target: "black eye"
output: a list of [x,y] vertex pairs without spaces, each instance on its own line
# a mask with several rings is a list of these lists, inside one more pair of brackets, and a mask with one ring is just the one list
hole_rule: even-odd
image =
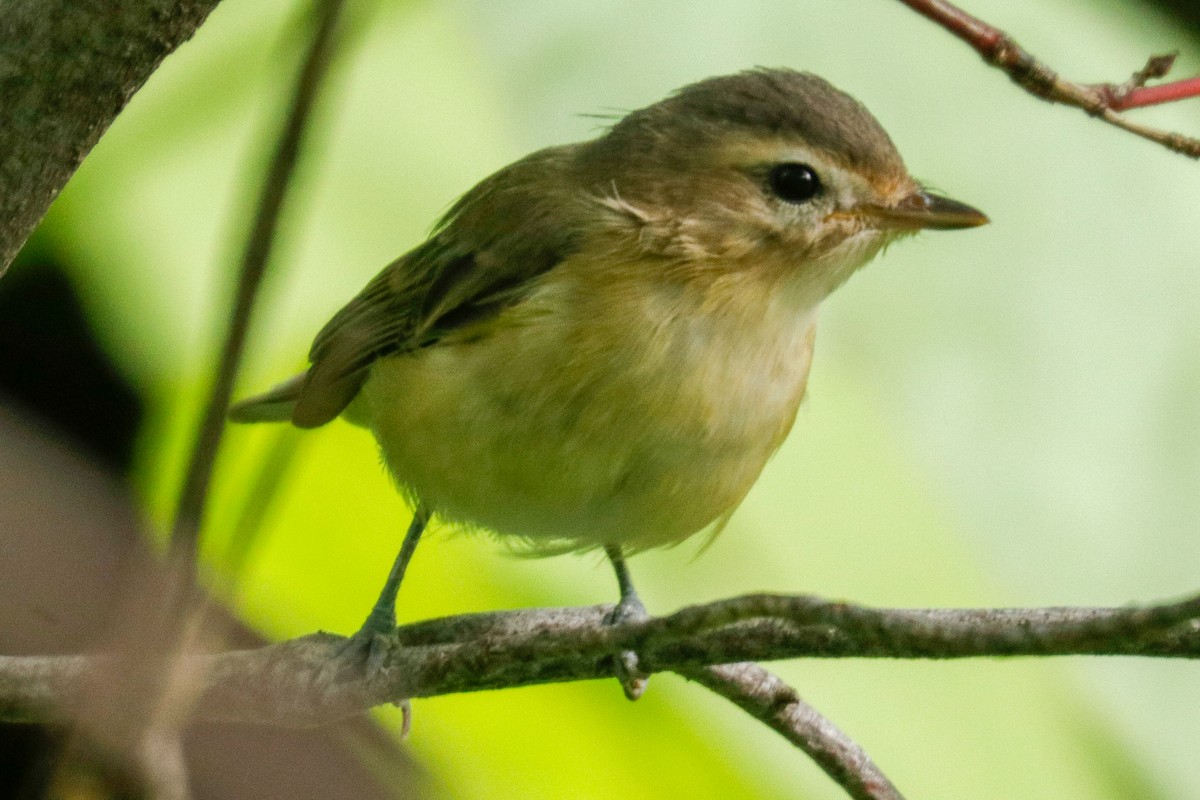
[[770,189],[779,198],[790,203],[803,203],[815,197],[821,190],[821,183],[816,173],[810,166],[800,163],[781,163],[772,168],[768,177]]

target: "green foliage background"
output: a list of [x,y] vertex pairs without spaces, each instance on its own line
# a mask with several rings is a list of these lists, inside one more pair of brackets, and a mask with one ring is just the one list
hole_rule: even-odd
[[[593,135],[602,123],[583,114],[636,108],[693,79],[762,64],[814,70],[858,97],[883,121],[918,177],[990,213],[995,224],[971,233],[929,236],[897,246],[826,303],[810,397],[791,437],[723,536],[699,559],[692,544],[636,558],[632,567],[651,610],[751,591],[812,592],[890,606],[1112,604],[1177,595],[1196,588],[1200,507],[1199,165],[1070,111],[1050,108],[1021,93],[959,43],[895,2],[795,0],[452,0],[369,3],[353,4],[353,33],[324,101],[255,329],[242,394],[260,389],[300,368],[312,333],[381,266],[419,241],[448,202],[491,171],[534,148]],[[166,519],[229,293],[229,276],[297,51],[300,5],[294,0],[226,0],[197,37],[169,60],[109,132],[54,208],[40,239],[72,263],[109,349],[152,402],[135,480],[153,519]],[[1140,661],[1030,660],[948,663],[800,662],[777,665],[801,693],[854,735],[912,798],[1200,798],[1200,687],[1192,664]],[[702,690],[662,675],[639,704],[627,704],[612,681],[417,701],[412,747],[457,798],[837,798],[841,793],[782,740]],[[246,618],[273,637],[354,628],[370,605],[409,515],[389,485],[367,435],[341,422],[303,436],[266,429],[230,430],[205,540],[208,566]],[[421,549],[400,598],[402,620],[492,608],[601,602],[616,594],[608,569],[595,558],[513,559],[489,540],[444,536]],[[1071,78],[1116,79],[1159,50],[1182,48],[1180,75],[1200,70],[1198,42],[1139,4],[1114,0],[970,0],[969,10],[1005,28]],[[246,511],[267,454],[280,445],[296,449],[271,504]],[[1200,135],[1200,106],[1195,101],[1138,114],[1163,126]],[[263,523],[250,540],[238,528],[259,513]]]

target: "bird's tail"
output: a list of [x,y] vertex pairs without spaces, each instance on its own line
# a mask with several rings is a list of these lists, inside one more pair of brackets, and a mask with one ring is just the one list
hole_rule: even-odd
[[302,373],[278,385],[264,393],[241,401],[233,405],[229,410],[228,417],[232,422],[243,423],[284,422],[291,421],[293,412],[302,392],[307,375]]

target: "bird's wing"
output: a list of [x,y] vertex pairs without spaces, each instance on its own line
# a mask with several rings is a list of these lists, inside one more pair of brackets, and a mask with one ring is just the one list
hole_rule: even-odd
[[578,226],[572,223],[568,192],[564,194],[561,174],[568,151],[560,148],[541,152],[513,164],[479,184],[452,207],[431,239],[385,268],[318,333],[310,352],[311,365],[292,412],[292,422],[301,427],[317,427],[337,417],[353,399],[365,380],[371,363],[382,356],[435,345],[448,335],[465,332],[527,296],[535,280],[569,255],[576,247]]

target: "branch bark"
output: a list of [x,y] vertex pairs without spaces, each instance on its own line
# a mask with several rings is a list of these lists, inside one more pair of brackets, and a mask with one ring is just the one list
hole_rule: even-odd
[[682,671],[680,675],[703,685],[715,693],[729,700],[755,718],[770,727],[804,752],[854,800],[905,800],[900,792],[875,764],[861,747],[799,696],[795,690],[776,676],[755,664],[749,662]]
[[166,55],[190,37],[220,0],[93,0],[84,4],[67,0],[7,0],[0,4],[0,161],[0,277],[87,153]]
[[[195,674],[204,676],[193,718],[294,726],[320,725],[403,699],[614,676],[613,654],[635,649],[644,672],[685,671],[718,664],[803,657],[958,658],[986,656],[1125,655],[1184,658],[1200,658],[1200,598],[1147,607],[1010,609],[876,609],[802,596],[751,595],[687,608],[667,616],[616,625],[604,623],[611,606],[535,609],[457,616],[408,625],[378,643],[380,657],[370,670],[348,670],[337,656],[344,637],[320,633],[256,649],[196,656]],[[53,721],[67,718],[87,677],[104,665],[106,656],[0,657],[0,721]]]

